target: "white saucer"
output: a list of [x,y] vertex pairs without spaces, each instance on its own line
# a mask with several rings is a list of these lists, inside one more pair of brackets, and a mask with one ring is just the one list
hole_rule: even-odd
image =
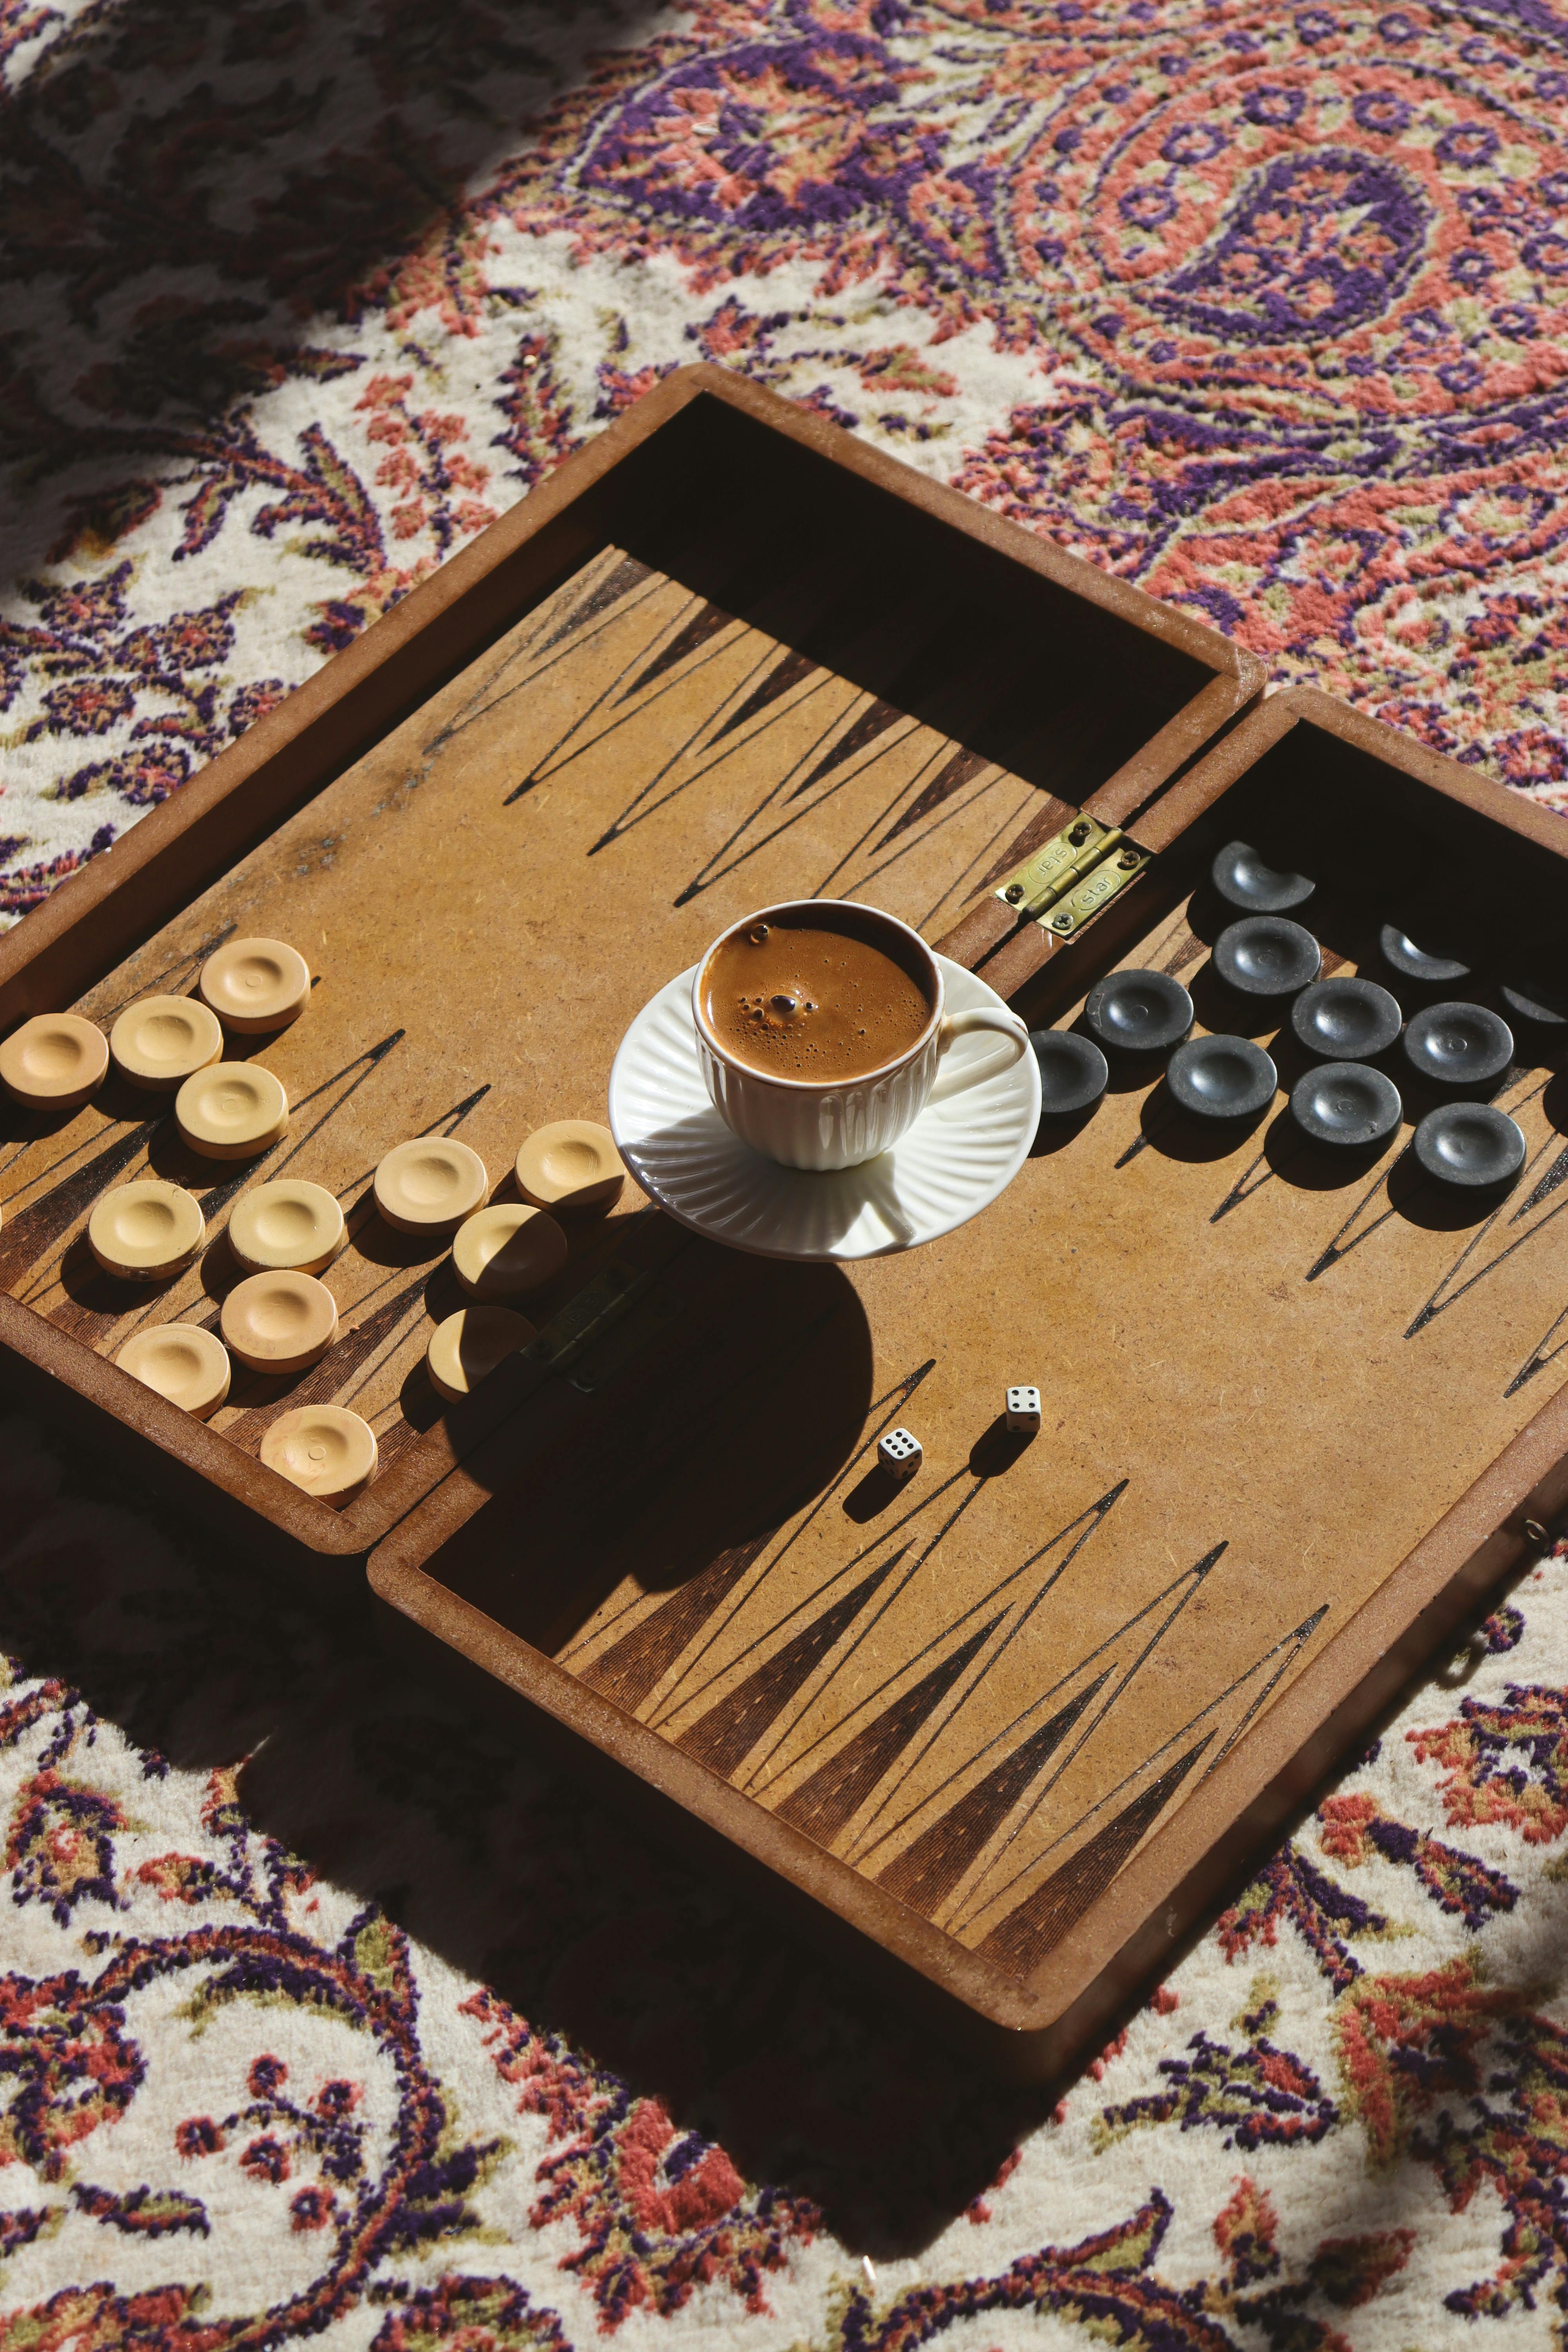
[[[1029,1153],[1040,1120],[1041,1095],[1037,1063],[1027,1051],[1008,1069],[921,1115],[892,1150],[856,1168],[829,1174],[791,1170],[759,1156],[737,1139],[710,1104],[697,1059],[691,1008],[694,967],[662,988],[633,1022],[616,1054],[610,1078],[608,1118],[616,1145],[638,1184],[672,1217],[700,1234],[750,1253],[780,1259],[851,1261],[914,1248],[962,1225],[1001,1195]],[[1002,1004],[995,992],[966,969],[939,955],[950,1012]],[[994,1037],[980,1033],[955,1041],[949,1053],[956,1066],[994,1052]]]

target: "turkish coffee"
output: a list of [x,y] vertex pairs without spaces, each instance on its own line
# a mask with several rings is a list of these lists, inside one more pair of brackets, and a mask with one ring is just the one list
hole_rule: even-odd
[[864,1076],[896,1060],[917,1044],[929,1026],[934,1007],[916,943],[868,910],[826,907],[799,918],[758,919],[730,933],[711,953],[703,974],[700,1001],[712,1036],[732,1058],[764,1076],[826,1086]]

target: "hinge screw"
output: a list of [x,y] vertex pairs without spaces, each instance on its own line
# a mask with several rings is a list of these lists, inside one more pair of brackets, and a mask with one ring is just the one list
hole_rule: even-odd
[[1071,828],[1068,834],[1068,842],[1073,845],[1079,845],[1089,837],[1090,827],[1087,823],[1079,822]]
[[1131,871],[1138,865],[1140,853],[1135,850],[1122,851],[1118,860],[1119,867],[1124,871]]
[[1015,905],[1020,903],[1024,896],[1024,886],[1020,883],[1015,882],[1007,886],[1004,895],[1008,904]]

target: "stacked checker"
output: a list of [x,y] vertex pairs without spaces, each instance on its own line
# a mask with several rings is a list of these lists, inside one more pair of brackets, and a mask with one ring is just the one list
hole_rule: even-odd
[[514,1167],[519,1202],[489,1206],[489,1184],[482,1161],[465,1146],[420,1140],[399,1147],[379,1163],[374,1193],[383,1215],[403,1231],[451,1234],[453,1271],[476,1305],[458,1309],[437,1325],[426,1352],[426,1369],[432,1386],[446,1402],[458,1402],[536,1336],[534,1326],[504,1302],[544,1286],[565,1266],[569,1244],[560,1221],[606,1214],[624,1187],[626,1171],[607,1129],[588,1122],[563,1120],[533,1132],[520,1146]]
[[[1293,997],[1290,1025],[1300,1045],[1322,1059],[1292,1090],[1290,1109],[1300,1129],[1313,1141],[1352,1151],[1380,1149],[1397,1130],[1405,1115],[1401,1091],[1377,1060],[1399,1045],[1406,1072],[1457,1097],[1428,1112],[1415,1126],[1411,1149],[1423,1171],[1438,1182],[1470,1189],[1500,1189],[1516,1179],[1527,1155],[1524,1137],[1515,1122],[1479,1096],[1503,1080],[1513,1063],[1515,1040],[1507,1021],[1482,1004],[1451,1000],[1428,1004],[1406,1020],[1401,998],[1368,977],[1342,975],[1310,984]],[[1279,875],[1248,845],[1234,842],[1217,855],[1210,875],[1215,889],[1233,905],[1257,907],[1259,898],[1289,887],[1292,905],[1304,904],[1313,887],[1306,877]],[[1407,991],[1468,978],[1471,968],[1460,959],[1426,953],[1399,925],[1385,922],[1379,930],[1379,954],[1391,978]],[[1254,912],[1222,934],[1214,950],[1217,968],[1228,945],[1232,963],[1278,914]]]
[[[223,1059],[225,1027],[247,1038],[274,1034],[301,1015],[313,985],[306,961],[286,942],[260,938],[230,940],[203,964],[195,996],[143,998],[119,1013],[109,1037],[77,1013],[35,1016],[0,1045],[0,1083],[16,1102],[48,1117],[79,1108],[113,1069],[132,1087],[172,1096],[178,1135],[189,1150],[217,1161],[257,1158],[287,1133],[290,1107],[280,1079],[260,1064]],[[570,1250],[561,1220],[603,1215],[620,1195],[626,1172],[606,1129],[569,1119],[528,1135],[516,1154],[517,1203],[489,1205],[489,1176],[477,1152],[453,1138],[420,1137],[396,1146],[379,1161],[373,1184],[376,1210],[397,1232],[451,1239],[454,1274],[478,1304],[447,1318],[430,1340],[426,1366],[438,1394],[456,1402],[535,1336],[532,1324],[501,1301],[546,1286],[564,1268]],[[226,1230],[242,1279],[223,1296],[218,1335],[205,1326],[175,1322],[136,1332],[118,1351],[118,1365],[195,1417],[207,1420],[229,1397],[233,1357],[258,1373],[293,1375],[319,1361],[339,1336],[337,1302],[321,1279],[349,1238],[341,1202],[323,1187],[300,1179],[276,1179],[255,1186],[236,1202]],[[194,1265],[208,1240],[200,1202],[183,1186],[151,1177],[113,1188],[94,1206],[87,1239],[100,1269],[120,1280],[160,1285]],[[378,1468],[376,1439],[367,1422],[342,1407],[311,1404],[280,1416],[261,1439],[260,1458],[305,1491],[341,1507],[364,1488]]]
[[[1514,1034],[1506,1020],[1484,1005],[1449,999],[1426,1005],[1405,1022],[1404,1007],[1390,989],[1361,974],[1321,978],[1321,953],[1314,935],[1290,912],[1308,904],[1317,887],[1312,877],[1274,866],[1250,844],[1233,840],[1215,856],[1209,876],[1215,893],[1239,914],[1215,940],[1210,968],[1232,993],[1286,1013],[1296,1042],[1319,1061],[1290,1090],[1289,1114],[1306,1139],[1348,1154],[1375,1152],[1398,1130],[1405,1114],[1401,1090],[1377,1059],[1400,1045],[1406,1067],[1426,1084],[1456,1095],[1420,1119],[1410,1146],[1419,1167],[1436,1181],[1468,1189],[1500,1190],[1518,1177],[1526,1146],[1518,1124],[1479,1097],[1506,1076],[1514,1058]],[[1110,1080],[1107,1055],[1142,1059],[1168,1053],[1165,1083],[1180,1108],[1200,1118],[1235,1122],[1257,1117],[1272,1100],[1279,1080],[1273,1057],[1248,1037],[1219,1034],[1191,1038],[1194,1010],[1190,993],[1166,972],[1130,969],[1107,975],[1089,992],[1079,1030],[1037,1032],[1031,1039],[1042,1074],[1043,1120],[1069,1121],[1091,1114]],[[1386,922],[1378,935],[1381,957],[1395,979],[1426,988],[1469,977],[1469,965]],[[1568,1001],[1538,979],[1521,977],[1500,992],[1519,1017],[1543,1029],[1568,1029]]]

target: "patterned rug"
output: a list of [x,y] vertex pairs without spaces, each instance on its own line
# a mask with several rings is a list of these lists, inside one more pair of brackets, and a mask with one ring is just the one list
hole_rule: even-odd
[[[1544,0],[1268,8],[1198,0],[701,0],[684,10],[457,0],[0,0],[0,412],[10,467],[0,524],[0,908],[16,919],[668,368],[700,355],[733,364],[1224,627],[1264,654],[1553,803],[1568,799],[1563,730],[1568,330],[1568,20]],[[1229,2352],[1561,2343],[1568,2313],[1568,1559],[1531,1567],[1107,2050],[1055,2103],[978,2083],[787,1941],[380,1659],[364,1626],[292,1612],[25,1429],[5,1428],[0,1636],[18,1662],[0,1706],[0,2352],[216,2352],[328,2336],[340,2352],[709,2340],[876,2352],[1104,2343]]]

